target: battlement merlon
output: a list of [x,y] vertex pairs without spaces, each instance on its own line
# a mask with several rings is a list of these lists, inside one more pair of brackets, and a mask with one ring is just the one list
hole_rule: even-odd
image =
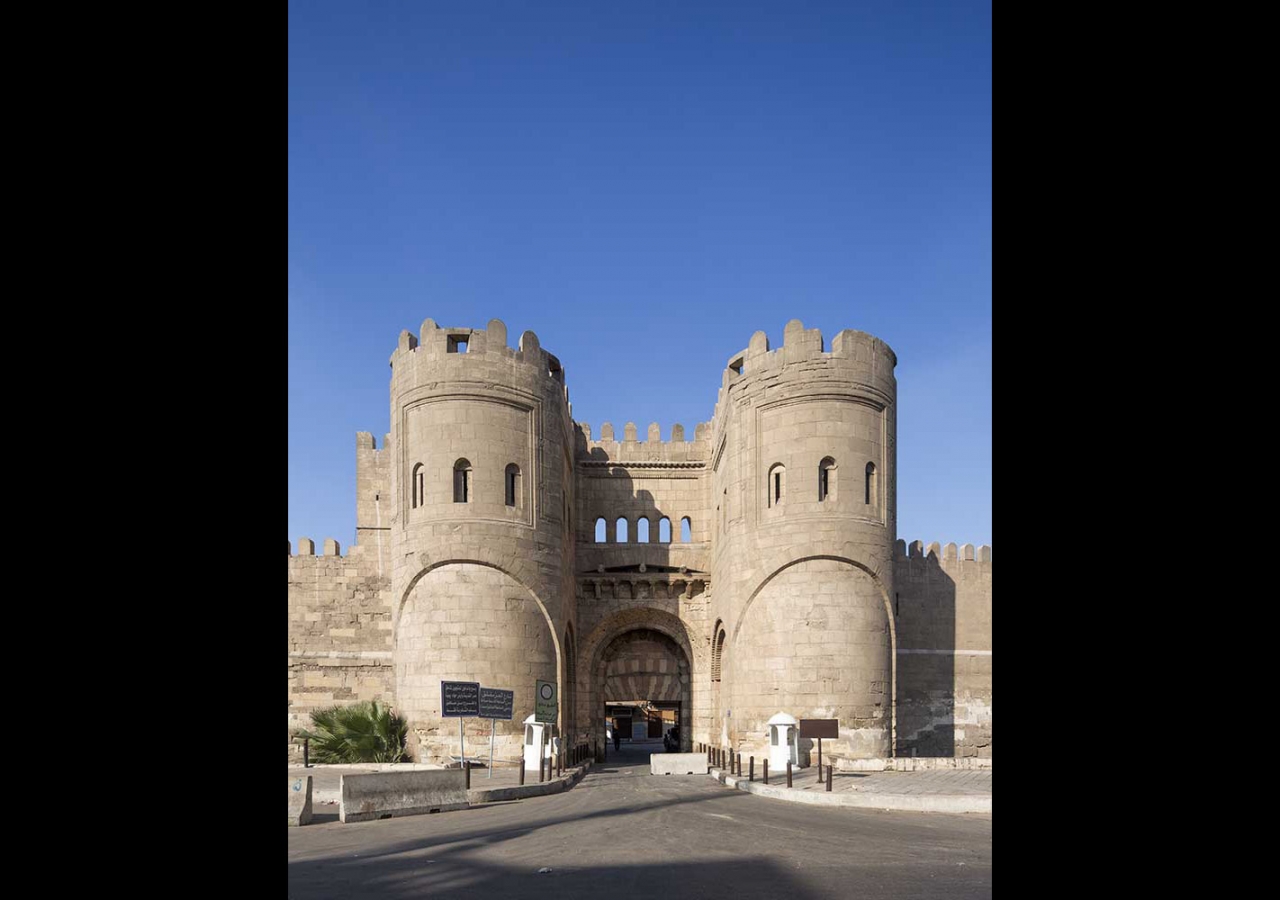
[[567,402],[568,394],[565,386],[565,372],[558,357],[541,348],[537,335],[532,331],[522,332],[517,349],[507,347],[507,327],[499,318],[490,320],[485,329],[441,327],[429,318],[424,320],[416,336],[407,330],[401,332],[398,344],[390,359],[394,380],[398,375],[398,369],[407,359],[416,364],[457,363],[461,361],[506,361],[535,369],[543,376],[559,385]]
[[645,440],[639,440],[638,428],[634,422],[625,423],[621,440],[617,440],[613,424],[606,421],[601,427],[600,440],[593,440],[591,426],[586,423],[576,423],[575,455],[584,461],[637,462],[688,462],[705,461],[710,455],[711,423],[700,423],[695,426],[691,440],[687,439],[686,431],[682,423],[672,425],[670,441],[663,441],[661,426],[655,422],[648,426]]

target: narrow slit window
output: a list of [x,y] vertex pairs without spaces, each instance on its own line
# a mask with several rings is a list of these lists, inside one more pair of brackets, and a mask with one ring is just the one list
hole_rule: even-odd
[[636,529],[636,540],[640,543],[650,543],[650,527],[648,517],[642,517],[638,519]]
[[767,481],[768,505],[771,508],[781,504],[785,495],[785,467],[780,464],[776,464],[770,468]]
[[616,520],[615,527],[615,542],[620,543],[626,543],[629,541],[628,532],[628,520],[624,517],[620,517]]
[[521,475],[519,466],[510,463],[505,469],[505,506],[518,508],[522,506]]
[[865,503],[872,506],[878,506],[878,497],[876,468],[874,463],[869,462],[866,467]]
[[691,521],[689,517],[683,517],[681,520],[681,541],[685,543],[691,542]]
[[662,517],[659,522],[659,543],[668,544],[671,542],[671,523],[669,517]]
[[412,497],[412,508],[417,508],[424,505],[424,467],[422,463],[419,463],[414,466],[411,479]]
[[820,464],[818,498],[821,503],[835,498],[836,480],[836,465],[834,459],[830,457],[825,457]]
[[454,466],[454,503],[469,503],[471,495],[471,485],[472,467],[467,459],[459,459]]
[[605,543],[607,540],[607,524],[604,517],[598,517],[595,522],[595,543]]

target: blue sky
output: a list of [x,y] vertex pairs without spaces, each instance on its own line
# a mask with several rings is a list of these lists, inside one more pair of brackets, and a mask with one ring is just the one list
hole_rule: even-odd
[[723,365],[761,329],[776,348],[789,318],[821,329],[827,342],[843,327],[881,336],[898,353],[899,538],[991,544],[991,19],[989,3],[328,3],[290,3],[288,140],[289,538],[354,540],[354,432],[389,430],[389,358],[400,331],[431,317],[443,326],[483,327],[494,316],[507,323],[511,345],[529,328],[565,367],[575,419],[592,425],[659,422],[664,432],[710,419]]

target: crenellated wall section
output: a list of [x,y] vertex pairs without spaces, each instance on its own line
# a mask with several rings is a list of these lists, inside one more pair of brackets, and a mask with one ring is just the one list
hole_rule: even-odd
[[302,759],[302,745],[294,738],[297,728],[310,728],[309,713],[315,709],[369,699],[390,700],[394,693],[392,670],[392,602],[389,577],[379,574],[376,549],[353,545],[343,557],[336,539],[325,540],[322,555],[316,555],[314,541],[301,537],[296,551],[290,543],[288,591],[289,761]]
[[897,542],[895,555],[896,591],[894,604],[898,638],[897,756],[992,757],[992,623],[991,550],[990,546],[924,544]]

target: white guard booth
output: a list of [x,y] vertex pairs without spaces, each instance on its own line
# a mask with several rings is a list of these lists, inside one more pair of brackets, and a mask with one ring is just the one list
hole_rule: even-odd
[[560,738],[546,739],[546,731],[551,726],[535,721],[535,715],[531,714],[524,721],[525,730],[523,752],[526,770],[537,772],[539,765],[539,750],[541,746],[544,759],[552,759],[553,749],[558,749]]
[[772,770],[779,773],[784,772],[788,761],[792,763],[793,769],[800,767],[798,747],[798,721],[790,715],[780,712],[767,721],[769,744],[769,763]]

